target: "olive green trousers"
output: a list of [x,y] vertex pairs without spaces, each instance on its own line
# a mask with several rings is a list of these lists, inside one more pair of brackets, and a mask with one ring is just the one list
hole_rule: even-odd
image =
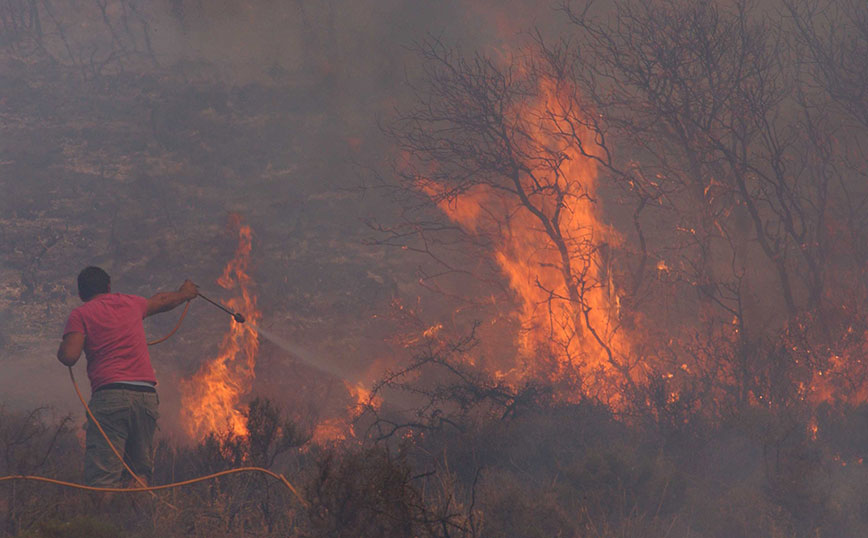
[[[143,392],[125,389],[107,389],[94,392],[89,404],[91,411],[106,433],[111,442],[132,470],[150,484],[153,468],[154,439],[159,413],[159,398],[155,392]],[[86,432],[86,444],[84,476],[87,485],[102,487],[116,487],[121,485],[124,468],[97,428],[89,417]]]

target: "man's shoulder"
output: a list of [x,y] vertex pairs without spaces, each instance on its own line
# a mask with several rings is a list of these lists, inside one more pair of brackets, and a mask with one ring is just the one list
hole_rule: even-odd
[[72,309],[67,317],[68,322],[74,319],[80,319],[83,314],[88,311],[84,308],[88,303],[84,303]]
[[112,307],[127,305],[134,305],[138,306],[148,301],[145,298],[137,295],[117,293],[102,294],[88,301],[74,309],[73,312],[78,311],[83,313],[92,310],[98,310],[102,306],[108,305]]
[[145,300],[147,299],[139,295],[131,294],[114,293],[110,295],[116,296],[119,299],[131,301],[138,301]]
[[144,318],[147,311],[148,299],[139,295],[127,294],[118,294],[119,296],[117,300],[118,303],[132,308]]

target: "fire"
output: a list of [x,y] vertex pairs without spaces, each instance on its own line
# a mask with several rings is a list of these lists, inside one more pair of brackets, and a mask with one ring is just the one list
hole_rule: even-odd
[[321,421],[314,430],[312,440],[313,444],[326,444],[345,441],[356,436],[353,419],[368,407],[379,408],[382,399],[375,395],[361,383],[354,384],[344,380],[344,385],[353,401],[348,410],[347,414],[341,417],[334,417]]
[[344,441],[349,437],[355,436],[352,425],[348,425],[346,420],[341,418],[332,418],[319,422],[316,426],[311,440],[312,443],[320,445]]
[[511,315],[519,328],[514,338],[519,358],[514,364],[498,365],[498,377],[517,382],[529,379],[543,379],[572,387],[564,397],[569,401],[589,392],[613,404],[618,398],[616,386],[624,382],[626,369],[619,362],[628,349],[628,342],[618,326],[620,304],[610,271],[609,248],[620,243],[618,234],[601,220],[595,199],[597,171],[594,162],[572,141],[562,135],[558,120],[573,103],[564,101],[566,93],[544,78],[540,83],[536,99],[519,105],[512,113],[526,139],[520,150],[527,154],[530,167],[519,174],[517,189],[528,193],[526,200],[507,189],[500,189],[481,183],[456,194],[434,181],[420,179],[417,186],[436,201],[440,210],[470,234],[482,234],[493,239],[494,257],[514,296],[516,309]]
[[232,320],[229,332],[224,336],[216,358],[202,365],[192,379],[183,384],[183,408],[185,427],[191,436],[198,439],[210,433],[228,430],[236,435],[246,436],[247,432],[244,415],[239,406],[241,399],[250,389],[255,376],[254,366],[259,343],[254,325],[261,317],[261,313],[257,308],[257,298],[251,289],[252,282],[249,272],[253,233],[249,225],[241,225],[239,219],[235,219],[239,239],[234,258],[228,263],[217,283],[225,289],[235,291],[236,295],[225,303],[230,310],[243,313],[247,320],[243,325]]
[[[250,273],[250,260],[253,236],[250,226],[242,224],[237,216],[232,222],[238,230],[238,245],[233,258],[227,265],[217,283],[225,289],[235,291],[235,296],[225,302],[225,306],[232,311],[242,313],[246,319],[246,323],[238,323],[232,319],[229,331],[223,338],[217,357],[203,364],[195,375],[182,386],[184,394],[182,402],[185,428],[192,438],[201,439],[210,433],[227,431],[237,436],[247,436],[246,417],[241,404],[244,397],[251,391],[255,376],[256,357],[259,347],[259,336],[256,325],[263,315],[257,305],[257,297],[252,290],[253,283]],[[343,416],[326,419],[315,427],[313,443],[322,443],[345,440],[354,437],[352,419],[367,406],[379,407],[379,400],[363,384],[354,384],[344,381],[351,403]]]
[[372,392],[361,383],[354,384],[344,381],[350,395],[355,399],[355,408],[359,409],[368,406],[379,407],[381,402],[381,398],[372,394]]
[[[829,356],[824,367],[813,371],[807,398],[816,405],[822,402],[843,402],[854,406],[868,401],[868,373],[861,358],[865,354],[865,350],[850,350],[853,356],[848,358],[834,353]],[[868,339],[868,330],[864,336]]]

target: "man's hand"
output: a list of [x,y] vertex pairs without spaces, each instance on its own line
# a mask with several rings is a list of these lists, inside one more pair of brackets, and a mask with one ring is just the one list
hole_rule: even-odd
[[184,281],[184,282],[177,292],[181,293],[187,301],[191,300],[198,296],[198,286],[188,279]]
[[155,295],[148,299],[147,311],[144,317],[171,310],[183,303],[194,299],[198,294],[198,287],[191,280],[186,280],[176,292],[163,292]]

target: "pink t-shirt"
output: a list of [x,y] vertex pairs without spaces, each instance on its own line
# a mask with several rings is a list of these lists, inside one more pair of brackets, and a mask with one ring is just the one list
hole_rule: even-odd
[[151,382],[156,384],[155,372],[151,364],[142,320],[147,313],[147,299],[138,296],[114,293],[98,295],[72,311],[65,326],[64,335],[73,332],[85,334],[84,350],[87,358],[87,371],[92,391],[108,383],[131,381]]

